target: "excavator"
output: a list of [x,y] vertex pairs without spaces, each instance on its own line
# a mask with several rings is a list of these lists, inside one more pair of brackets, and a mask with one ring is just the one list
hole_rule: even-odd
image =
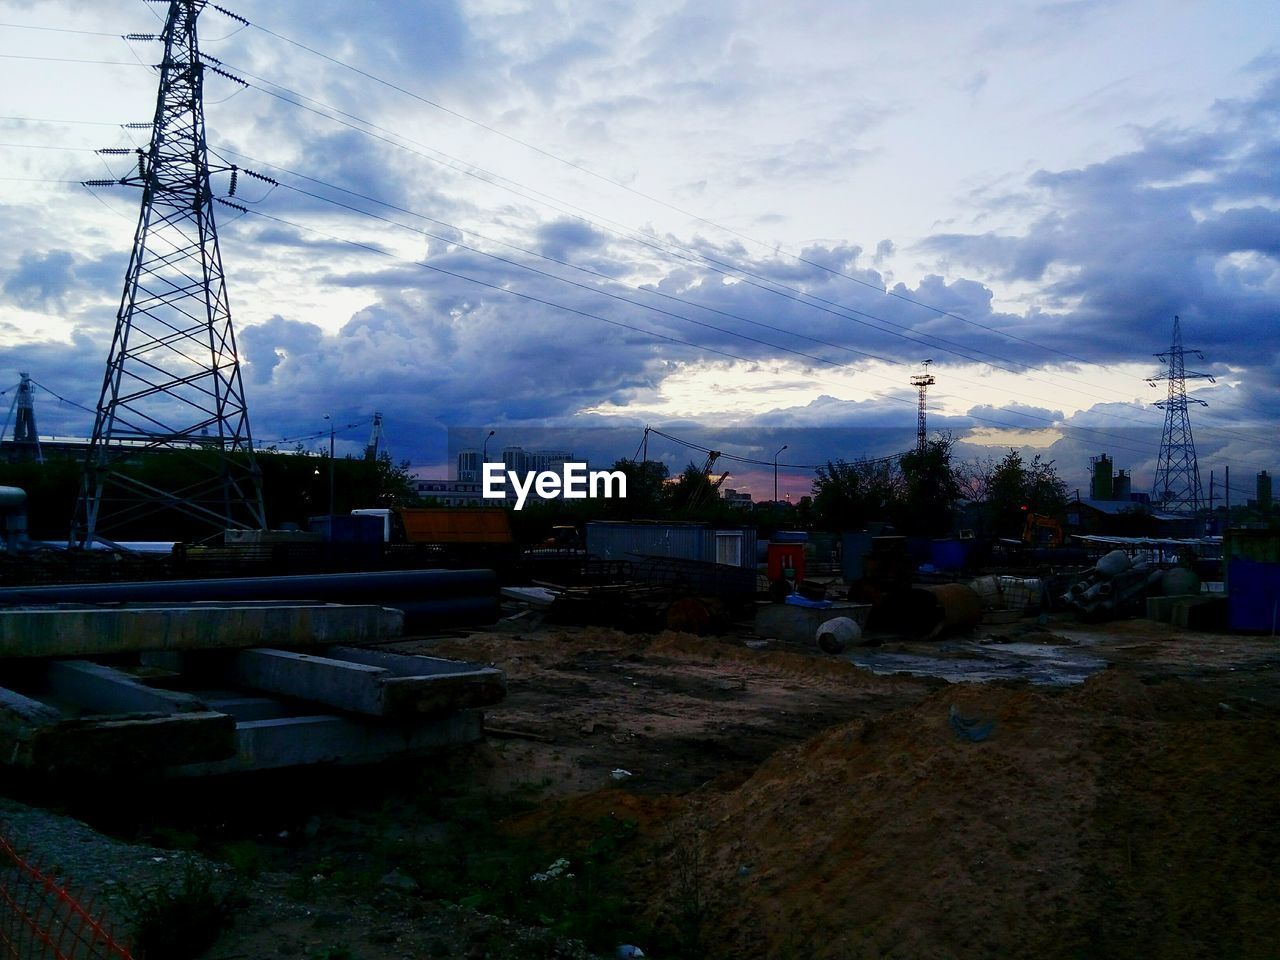
[[1060,547],[1065,544],[1065,535],[1061,522],[1053,517],[1028,511],[1021,536],[1022,543],[1029,546],[1039,546]]

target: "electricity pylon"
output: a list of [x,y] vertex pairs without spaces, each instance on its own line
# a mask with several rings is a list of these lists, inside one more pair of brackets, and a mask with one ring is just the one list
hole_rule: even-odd
[[44,463],[36,423],[34,405],[34,388],[28,372],[20,372],[20,380],[10,412],[10,418],[16,412],[13,440],[18,459],[34,460],[39,463]]
[[936,382],[935,378],[927,372],[932,361],[931,359],[924,361],[924,373],[911,377],[911,383],[918,391],[917,453],[924,453],[927,445],[926,409],[926,396],[928,387]]
[[[1155,354],[1169,368],[1163,376],[1149,378],[1148,383],[1155,387],[1161,380],[1168,383],[1168,398],[1155,404],[1166,412],[1165,422],[1152,492],[1152,501],[1166,512],[1195,514],[1204,500],[1188,412],[1189,402],[1206,406],[1207,402],[1187,396],[1185,382],[1187,378],[1215,381],[1209,374],[1186,370],[1179,316],[1174,316],[1172,344],[1168,352]],[[1192,350],[1199,359],[1205,359],[1200,351]]]
[[[145,538],[186,539],[185,531],[197,530],[211,540],[224,530],[265,528],[259,471],[255,459],[215,222],[205,135],[203,84],[206,71],[230,75],[201,59],[196,24],[206,0],[170,0],[165,26],[159,38],[164,50],[149,148],[136,150],[137,170],[117,181],[87,181],[87,186],[128,185],[142,188],[142,202],[71,533],[71,544],[83,546],[131,531]],[[126,469],[141,451],[179,450],[185,474],[168,489],[169,481],[147,480],[142,469]],[[232,174],[230,193],[235,194],[236,168],[214,168]],[[119,154],[131,151],[109,148],[100,153]]]

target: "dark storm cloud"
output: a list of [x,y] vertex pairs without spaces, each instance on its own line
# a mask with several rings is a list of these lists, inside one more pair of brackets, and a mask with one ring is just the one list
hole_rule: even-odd
[[535,232],[538,250],[542,255],[558,259],[566,259],[585,250],[589,251],[602,245],[606,241],[604,236],[581,220],[562,219],[539,225]]
[[1029,313],[1017,333],[1063,350],[1087,344],[1091,355],[1103,363],[1134,359],[1166,343],[1173,314],[1182,315],[1186,337],[1212,343],[1212,363],[1248,365],[1280,349],[1275,290],[1280,283],[1280,186],[1276,161],[1280,154],[1280,79],[1271,79],[1252,98],[1216,104],[1212,131],[1193,133],[1164,127],[1145,131],[1140,149],[1081,169],[1040,172],[1031,177],[1023,199],[1028,209],[1048,209],[1021,234],[936,235],[922,246],[960,266],[974,267],[1002,280],[1038,283],[1043,303],[1058,315],[1038,319]]
[[0,288],[4,300],[26,310],[45,312],[65,312],[83,306],[87,296],[96,302],[94,291],[119,285],[123,267],[123,258],[113,254],[91,259],[83,258],[68,250],[59,249],[40,253],[29,252],[21,254],[13,268],[7,271],[0,271]]
[[74,259],[70,251],[61,250],[43,254],[23,254],[16,268],[4,281],[3,290],[8,300],[25,309],[46,309],[60,306],[68,289],[74,282],[73,269]]

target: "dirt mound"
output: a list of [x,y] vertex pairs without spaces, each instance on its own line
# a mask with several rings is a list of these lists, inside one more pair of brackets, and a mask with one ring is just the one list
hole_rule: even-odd
[[1137,719],[1153,719],[1156,712],[1156,697],[1151,687],[1131,671],[1115,669],[1109,669],[1093,675],[1069,694],[1069,699],[1083,710],[1094,712],[1108,711],[1113,715]]
[[[1144,943],[1162,942],[1168,956],[1267,956],[1261,934],[1280,912],[1265,896],[1266,876],[1278,839],[1273,812],[1280,798],[1262,800],[1260,786],[1278,759],[1275,715],[1217,720],[1189,701],[1213,696],[1178,683],[1152,684],[1120,670],[1105,672],[1070,693],[985,685],[954,685],[880,718],[844,723],[773,757],[736,790],[695,800],[663,836],[647,882],[656,892],[648,917],[684,957],[1052,957],[1141,955]],[[1211,912],[1192,880],[1214,856],[1232,866],[1210,870],[1226,891]],[[1214,837],[1250,837],[1242,849],[1214,854]],[[1221,735],[1251,748],[1223,752]],[[1133,900],[1116,903],[1116,890],[1130,891]],[[1176,945],[1195,941],[1200,946],[1179,954]]]
[[503,823],[504,830],[512,835],[532,839],[549,848],[560,847],[568,855],[580,854],[603,834],[635,834],[649,836],[685,809],[686,803],[678,798],[640,795],[617,789],[607,789],[558,801]]
[[[709,801],[674,825],[654,883],[668,882],[652,918],[680,914],[680,903],[693,897],[706,905],[699,932],[708,956],[872,956],[1033,955],[1042,945],[1028,918],[1050,916],[1069,910],[1082,871],[1075,843],[1097,790],[1097,766],[1081,758],[1085,735],[1058,697],[1024,691],[956,686],[933,694],[919,705],[876,720],[841,725],[799,747],[779,753],[737,790]],[[692,882],[686,864],[692,858],[702,865]]]

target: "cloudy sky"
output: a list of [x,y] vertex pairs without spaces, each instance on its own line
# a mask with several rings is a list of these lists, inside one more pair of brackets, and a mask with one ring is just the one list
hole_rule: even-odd
[[[1084,486],[1089,456],[1106,453],[1149,489],[1163,423],[1159,360],[1180,314],[1191,368],[1215,377],[1195,382],[1192,420],[1203,481],[1231,466],[1234,499],[1251,495],[1255,472],[1280,468],[1280,23],[1272,3],[1139,0],[989,3],[708,0],[633,2],[225,0],[248,28],[211,7],[200,16],[201,46],[249,86],[210,76],[205,96],[211,159],[275,177],[277,188],[243,178],[236,197],[252,212],[217,211],[255,439],[266,443],[323,433],[327,413],[343,426],[339,450],[357,451],[374,410],[383,412],[392,453],[435,475],[444,472],[449,438],[567,448],[600,463],[635,453],[644,425],[743,457],[801,465],[906,450],[915,442],[916,398],[909,378],[931,359],[930,429],[951,431],[967,456],[1019,447],[1055,459],[1071,486]],[[42,434],[88,435],[106,358],[140,198],[130,187],[85,188],[76,181],[120,177],[132,162],[93,149],[145,145],[146,132],[120,126],[152,119],[159,45],[117,35],[158,32],[166,5],[135,0],[0,0],[0,74],[6,95],[0,150],[0,386],[27,369],[39,384],[37,415]],[[772,471],[740,464],[734,483],[769,497]],[[805,494],[813,471],[783,466],[783,491]],[[653,442],[649,450],[678,468],[699,453]]]

